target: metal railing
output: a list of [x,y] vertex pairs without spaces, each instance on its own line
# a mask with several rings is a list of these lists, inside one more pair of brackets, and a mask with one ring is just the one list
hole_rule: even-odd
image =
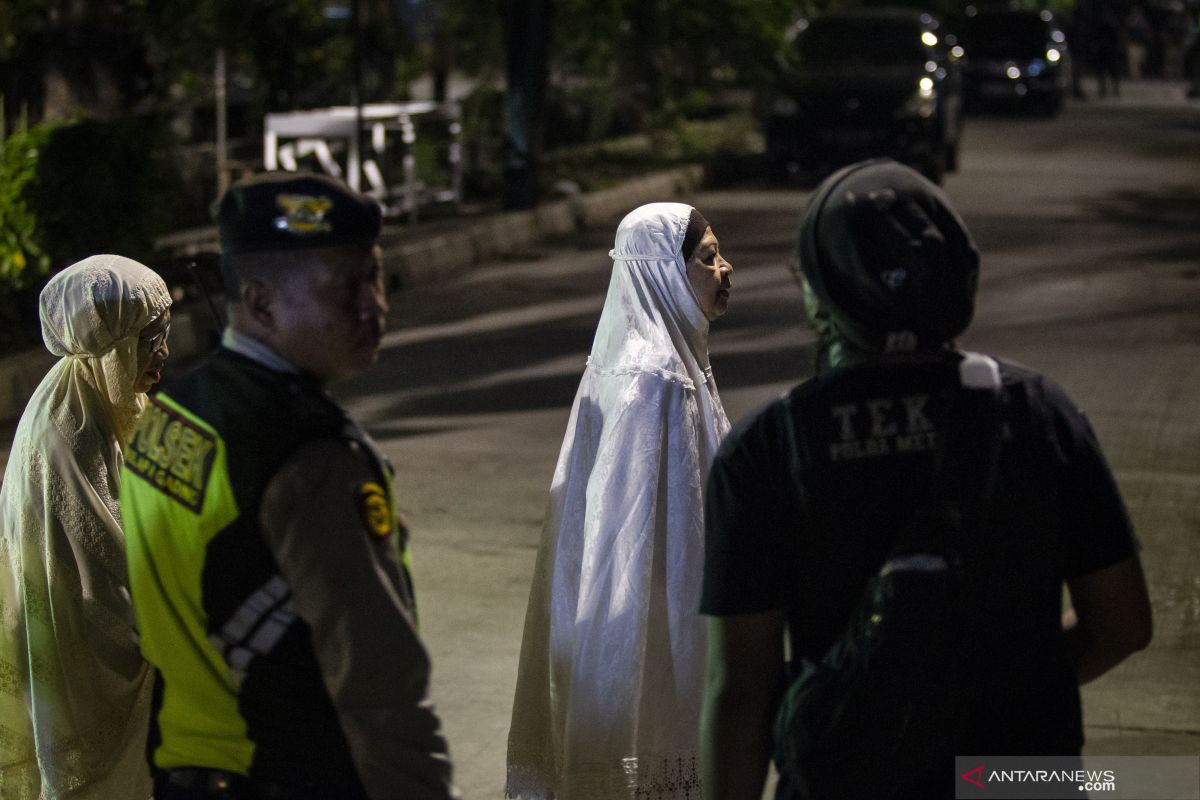
[[[390,214],[406,214],[409,220],[415,220],[421,205],[434,202],[460,204],[462,180],[461,126],[459,108],[455,103],[409,102],[371,104],[267,114],[264,121],[263,159],[266,170],[298,170],[302,159],[311,158],[322,171],[346,181],[351,187],[378,199]],[[419,175],[418,156],[421,131],[429,141],[424,153],[443,168]]]

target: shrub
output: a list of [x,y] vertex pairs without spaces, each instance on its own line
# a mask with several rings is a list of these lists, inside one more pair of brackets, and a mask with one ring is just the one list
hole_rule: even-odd
[[0,143],[0,349],[14,349],[37,341],[35,297],[49,274],[90,254],[112,252],[150,263],[156,237],[167,230],[180,203],[179,181],[167,158],[172,151],[166,128],[151,118],[132,118],[108,122],[42,123],[17,132]]
[[168,229],[179,197],[179,182],[166,159],[172,148],[165,128],[151,118],[133,118],[107,122],[85,121],[55,129],[41,154],[36,181],[30,184],[28,194],[31,207],[35,210],[41,242],[55,270],[94,253],[112,252],[143,261],[152,258],[155,238]]
[[39,158],[54,129],[53,125],[41,124],[25,130],[21,130],[6,138],[0,139],[0,294],[25,288],[46,275],[50,265],[50,258],[41,246],[36,213],[30,206],[27,196],[30,186],[36,182]]

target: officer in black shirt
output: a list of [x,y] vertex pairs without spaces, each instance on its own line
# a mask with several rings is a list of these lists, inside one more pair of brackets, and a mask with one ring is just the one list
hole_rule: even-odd
[[232,317],[219,349],[198,369],[152,399],[130,443],[121,491],[131,587],[143,653],[160,674],[149,746],[159,800],[206,798],[317,800],[447,800],[456,795],[441,725],[427,698],[431,663],[416,628],[416,610],[407,561],[407,531],[396,512],[391,467],[365,432],[325,393],[326,384],[364,371],[376,359],[387,309],[376,241],[380,230],[379,205],[332,179],[276,172],[237,183],[223,198],[217,213]]
[[[1027,369],[954,349],[953,341],[971,321],[979,258],[969,234],[941,191],[909,168],[879,159],[852,165],[833,175],[814,193],[802,225],[799,251],[807,308],[821,340],[818,374],[736,427],[724,443],[711,470],[706,497],[706,558],[701,612],[710,616],[708,679],[702,725],[705,797],[726,800],[762,797],[774,712],[785,681],[784,632],[793,658],[819,659],[844,630],[870,576],[877,573],[920,499],[936,495],[942,480],[935,458],[942,437],[950,436],[955,398],[965,389],[989,387],[998,392],[1002,437],[996,464],[996,492],[972,544],[975,562],[986,564],[979,595],[990,599],[988,625],[975,633],[990,668],[975,707],[959,716],[961,754],[1078,755],[1083,739],[1077,684],[1096,678],[1150,641],[1150,608],[1130,520],[1088,421],[1054,382]],[[944,795],[951,764],[913,765],[913,777],[897,796],[930,798]],[[1061,614],[1063,582],[1069,587],[1073,610]]]

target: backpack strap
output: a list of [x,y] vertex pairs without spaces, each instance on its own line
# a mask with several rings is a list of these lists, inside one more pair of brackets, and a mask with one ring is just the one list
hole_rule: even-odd
[[946,414],[943,431],[934,454],[934,473],[927,497],[915,507],[912,518],[900,533],[884,569],[911,568],[907,555],[930,552],[961,553],[960,541],[967,517],[975,519],[994,497],[1002,435],[1000,420],[1001,379],[998,362],[987,356],[967,352],[958,363],[958,384],[946,390]]
[[1000,414],[1001,377],[998,362],[985,355],[965,351],[959,365],[960,392],[951,407],[950,422],[939,446],[946,485],[965,510],[990,501],[995,492],[1002,433]]

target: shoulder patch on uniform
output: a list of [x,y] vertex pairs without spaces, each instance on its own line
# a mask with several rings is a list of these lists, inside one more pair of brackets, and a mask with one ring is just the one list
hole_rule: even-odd
[[369,532],[374,536],[381,539],[385,539],[392,533],[393,525],[393,520],[386,493],[381,485],[375,482],[368,481],[362,483],[358,486],[357,493],[359,508],[364,524]]
[[141,417],[126,452],[126,465],[130,471],[144,479],[149,485],[197,514],[202,509],[209,476],[212,470],[216,449],[216,440],[213,434],[197,425],[175,410],[152,397]]

